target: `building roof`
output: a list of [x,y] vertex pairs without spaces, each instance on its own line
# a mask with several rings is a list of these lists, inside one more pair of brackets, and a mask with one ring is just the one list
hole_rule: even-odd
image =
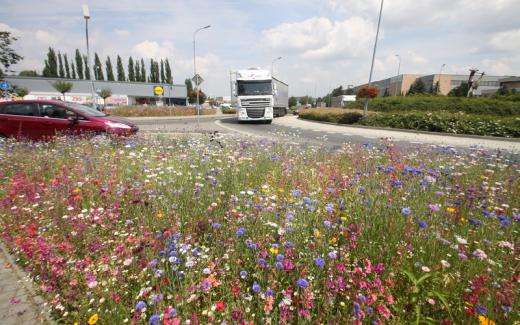
[[[93,81],[95,90],[109,87],[114,95],[125,95],[137,97],[154,97],[154,86],[163,86],[164,92],[164,97],[179,98],[187,98],[187,89],[185,84],[173,84],[171,88],[169,84],[132,82],[102,81]],[[4,79],[14,85],[26,88],[32,92],[41,92],[58,93],[51,83],[57,80],[71,82],[73,86],[70,93],[78,93],[91,94],[91,85],[89,80],[81,80],[57,78],[30,77],[10,76],[5,76]]]
[[520,77],[512,76],[510,77],[504,78],[499,80],[500,83],[515,82],[520,82]]

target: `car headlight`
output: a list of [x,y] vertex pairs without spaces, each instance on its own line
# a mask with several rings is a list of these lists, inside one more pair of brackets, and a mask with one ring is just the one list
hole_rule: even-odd
[[106,122],[106,124],[109,128],[116,129],[131,129],[131,126],[122,123],[112,122]]

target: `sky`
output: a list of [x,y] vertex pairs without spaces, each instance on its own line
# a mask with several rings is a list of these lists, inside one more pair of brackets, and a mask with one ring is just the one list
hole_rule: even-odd
[[[175,83],[183,83],[185,78],[193,76],[193,31],[209,24],[211,28],[200,31],[196,37],[197,71],[205,80],[201,87],[210,96],[229,95],[229,71],[254,67],[269,69],[274,58],[283,57],[274,63],[274,75],[289,84],[289,91],[292,96],[322,96],[337,86],[357,85],[368,82],[380,4],[380,0],[168,0],[143,1],[133,0],[101,1],[47,0],[0,0],[0,30],[10,31],[19,39],[13,46],[25,60],[12,67],[15,71],[36,70],[41,73],[48,46],[73,58],[76,47],[86,54],[85,24],[81,5],[86,4],[90,7],[89,36],[91,52],[97,52],[104,62],[109,55],[114,66],[117,54],[122,56],[126,71],[128,57],[149,59],[169,58]],[[443,64],[442,73],[469,74],[468,69],[474,67],[490,75],[520,75],[520,0],[385,0],[373,75],[373,81],[396,76],[400,60],[400,73],[427,74],[439,73]]]

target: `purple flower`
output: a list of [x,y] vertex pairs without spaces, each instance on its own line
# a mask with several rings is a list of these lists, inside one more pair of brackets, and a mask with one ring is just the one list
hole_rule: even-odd
[[156,294],[151,297],[151,301],[154,305],[155,304],[159,302],[163,299],[163,295],[161,294]]
[[275,264],[275,268],[279,270],[283,268],[283,264],[280,262],[276,262]]
[[215,229],[220,229],[221,228],[221,224],[219,223],[214,223],[213,226]]
[[147,305],[146,304],[144,301],[139,301],[136,305],[135,307],[136,311],[140,311],[145,308],[146,308]]
[[272,296],[273,295],[273,291],[271,289],[267,289],[269,290],[266,290],[265,295],[268,296]]
[[240,277],[244,278],[245,277],[249,274],[248,273],[247,271],[241,271],[240,273]]
[[236,236],[239,237],[243,236],[245,232],[245,229],[243,228],[239,228],[236,233]]
[[324,221],[323,223],[325,227],[329,228],[333,225],[332,224],[331,222],[327,220],[328,221]]
[[410,208],[406,207],[402,208],[401,209],[401,213],[407,216],[411,214],[412,212]]
[[280,254],[278,254],[276,258],[277,258],[277,260],[281,262],[282,261],[285,259],[284,255]]
[[427,228],[428,226],[424,220],[420,219],[419,219],[418,223],[420,228]]
[[307,279],[301,278],[297,280],[297,284],[300,288],[304,289],[308,287],[308,281],[306,280]]
[[440,209],[439,205],[435,204],[429,204],[428,206],[431,211],[434,212],[438,212]]
[[318,257],[314,259],[315,265],[320,268],[323,268],[325,264],[325,260],[323,258],[319,257]]
[[477,304],[475,307],[475,311],[480,314],[485,315],[487,315],[487,311],[486,308],[482,306]]
[[328,203],[325,207],[325,210],[329,212],[333,211],[333,205],[329,203],[329,205]]
[[255,282],[252,287],[252,290],[255,292],[257,292],[261,290],[261,286],[257,283]]
[[149,320],[149,323],[155,325],[159,323],[160,321],[160,316],[158,315],[152,315]]
[[330,252],[328,255],[330,259],[336,259],[337,257],[337,253],[335,252]]
[[458,256],[461,260],[466,260],[468,259],[466,255],[462,253],[459,253]]
[[266,267],[266,263],[265,259],[261,258],[259,258],[258,261],[259,266],[264,267]]

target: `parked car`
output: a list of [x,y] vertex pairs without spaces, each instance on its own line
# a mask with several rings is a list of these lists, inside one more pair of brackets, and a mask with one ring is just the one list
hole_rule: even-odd
[[127,119],[111,116],[90,107],[70,102],[55,101],[47,100],[24,100],[20,101],[0,102],[0,137],[13,137],[19,139],[44,140],[52,137],[58,134],[69,134],[73,135],[90,134],[109,134],[119,136],[128,136],[134,134],[138,131],[138,127]]

